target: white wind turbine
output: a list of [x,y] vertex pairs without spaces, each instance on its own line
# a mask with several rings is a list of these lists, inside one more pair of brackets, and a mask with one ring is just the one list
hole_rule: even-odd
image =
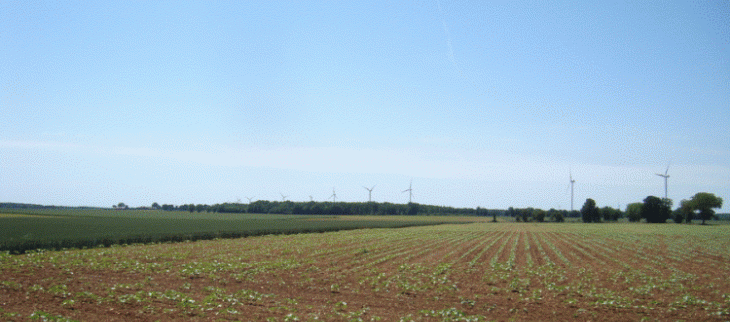
[[280,194],[282,197],[282,201],[286,201],[286,198],[289,196],[286,196],[281,193]]
[[369,191],[369,202],[372,202],[371,196],[372,192],[373,188],[374,190],[375,184],[373,187],[369,188],[368,188],[364,186],[362,187]]
[[669,174],[668,176],[669,163],[664,174],[661,174],[657,173],[656,175],[664,178],[664,182],[665,194],[664,199],[666,199],[668,198],[667,189],[667,180],[670,176]]
[[409,186],[409,188],[403,191],[402,192],[402,193],[407,192],[409,192],[409,204],[412,203],[412,181],[411,179]]
[[249,204],[253,202],[252,201],[254,197],[246,197],[247,200],[248,198]]
[[569,175],[570,182],[571,196],[571,213],[574,209],[574,202],[573,204],[574,196],[574,185],[575,181],[572,177],[572,172],[570,172]]
[[333,194],[329,197],[333,199],[333,203],[336,203],[336,196],[335,189],[333,186]]

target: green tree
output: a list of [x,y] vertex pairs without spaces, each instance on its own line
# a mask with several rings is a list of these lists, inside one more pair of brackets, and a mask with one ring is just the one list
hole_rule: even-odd
[[693,206],[691,201],[689,200],[683,199],[680,203],[680,207],[676,210],[678,210],[676,216],[682,217],[683,220],[687,223],[691,223],[692,219],[694,219],[695,215]]
[[514,209],[513,209],[515,220],[515,222],[529,222],[532,216],[532,213],[533,209],[531,208],[516,208]]
[[511,217],[515,217],[516,215],[515,211],[513,207],[509,207],[506,212],[506,216]]
[[541,209],[534,209],[532,213],[533,218],[538,222],[544,222],[546,215],[545,211]]
[[714,218],[715,211],[711,208],[718,208],[722,207],[722,198],[718,197],[711,193],[701,192],[696,194],[692,197],[690,202],[693,209],[699,211],[699,216],[702,220],[702,225],[705,225],[705,221]]
[[565,218],[564,211],[558,210],[551,208],[546,214],[546,216],[555,222],[564,222]]
[[645,198],[641,209],[641,217],[646,219],[650,223],[665,223],[668,218],[669,220],[671,213],[671,209],[668,202],[662,199],[655,196],[649,196]]
[[672,199],[666,198],[661,198],[664,204],[670,209],[670,214],[671,212],[671,208],[673,207],[673,203]]
[[600,209],[600,216],[606,221],[616,221],[620,218],[621,214],[620,210],[612,208],[612,207],[607,206]]
[[528,222],[532,220],[533,208],[525,208],[520,210],[521,212],[523,222]]
[[581,209],[581,213],[583,222],[587,223],[596,222],[600,222],[600,215],[598,209],[596,208],[596,204],[594,200],[588,197],[585,202]]
[[154,202],[151,206],[152,209],[158,210],[162,207],[156,202]]
[[676,223],[682,223],[684,220],[684,216],[682,213],[680,208],[678,208],[671,212],[671,219]]
[[644,204],[636,202],[638,203],[634,203],[628,204],[626,210],[626,214],[630,222],[637,222],[641,220],[641,210]]

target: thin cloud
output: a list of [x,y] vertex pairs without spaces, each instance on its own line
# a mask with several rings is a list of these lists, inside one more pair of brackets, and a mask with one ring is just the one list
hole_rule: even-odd
[[439,0],[436,0],[437,7],[439,12],[440,21],[441,21],[446,38],[447,48],[448,46],[448,56],[451,62],[459,74],[463,74],[461,69],[455,58],[452,42],[448,26],[445,20],[443,11]]

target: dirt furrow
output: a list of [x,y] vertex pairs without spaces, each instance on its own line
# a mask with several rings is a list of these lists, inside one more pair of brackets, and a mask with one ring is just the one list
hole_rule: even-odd
[[542,249],[544,250],[545,254],[553,264],[565,267],[573,267],[573,265],[565,256],[561,251],[555,244],[556,237],[555,233],[545,232],[547,233],[540,234],[539,237]]
[[502,231],[500,232],[490,232],[487,236],[488,240],[478,253],[468,263],[468,267],[480,266],[484,266],[488,265],[490,261],[500,244],[500,240],[504,238],[507,234],[507,232]]

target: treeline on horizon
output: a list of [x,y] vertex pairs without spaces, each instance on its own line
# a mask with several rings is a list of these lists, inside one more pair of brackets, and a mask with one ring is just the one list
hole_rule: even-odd
[[[407,215],[418,215],[433,216],[437,215],[458,216],[501,216],[514,217],[518,221],[563,221],[559,218],[581,217],[581,213],[577,211],[560,210],[552,209],[545,211],[538,208],[515,208],[511,207],[507,209],[465,208],[418,204],[419,203],[399,204],[384,202],[321,202],[311,201],[307,202],[259,200],[248,204],[239,203],[203,204],[185,204],[179,205],[154,203],[150,206],[130,207],[121,201],[118,205],[113,205],[111,209],[122,210],[149,210],[201,212],[236,213],[269,214],[313,215],[379,215],[384,216]],[[110,209],[99,207],[81,207],[45,205],[14,203],[0,203],[0,208],[11,209]]]
[[[151,210],[201,212],[238,213],[269,214],[322,215],[443,215],[466,216],[504,216],[507,211],[502,209],[468,208],[461,208],[444,206],[426,205],[416,203],[402,204],[371,202],[304,202],[259,200],[248,204],[239,203],[203,204],[184,204],[180,205],[166,204],[160,205],[156,202],[149,206],[131,207],[122,202],[110,208],[117,210]],[[5,202],[0,204],[0,208],[11,209],[110,209],[105,207],[64,206],[12,203]]]
[[[411,203],[407,204],[397,204],[385,202],[322,202],[311,201],[307,202],[259,200],[248,204],[238,203],[225,203],[209,205],[205,204],[186,204],[178,205],[153,203],[152,205],[133,208],[123,203],[111,207],[117,210],[148,210],[231,213],[310,215],[369,215],[392,216],[399,215],[412,216],[416,215],[435,216],[459,216],[512,217],[515,221],[532,222],[541,222],[548,221],[561,222],[568,218],[581,218],[584,222],[615,221],[622,218],[627,218],[632,222],[641,220],[639,213],[641,203],[635,203],[628,206],[628,212],[606,206],[601,208],[595,206],[595,202],[590,198],[585,201],[590,205],[588,210],[584,209],[571,211],[551,209],[547,210],[530,207],[525,208],[489,209],[479,207],[475,208],[462,208]],[[0,204],[0,209],[110,209],[102,207],[45,205],[4,202]],[[730,214],[714,214],[715,219],[730,220]],[[665,219],[675,219],[677,210]],[[595,212],[589,209],[595,207]]]
[[152,208],[169,211],[209,212],[228,213],[279,214],[306,215],[382,215],[386,216],[397,215],[427,215],[480,216],[504,216],[507,211],[502,209],[469,208],[461,208],[420,204],[416,203],[402,204],[371,202],[318,202],[314,201],[304,202],[259,200],[248,204],[236,203],[226,203],[210,205],[200,204],[186,204],[177,206],[168,204],[157,206],[153,204]]
[[[534,208],[487,209],[479,207],[475,208],[462,208],[445,206],[427,205],[417,203],[399,204],[384,202],[318,202],[314,201],[304,202],[259,200],[248,204],[239,203],[203,204],[185,204],[179,205],[154,203],[150,206],[130,207],[122,202],[111,207],[116,210],[151,210],[197,212],[238,213],[267,214],[316,215],[373,215],[388,216],[403,215],[410,216],[417,215],[434,216],[438,215],[455,216],[479,216],[490,217],[503,216],[525,218],[538,220],[543,217],[541,213],[548,214],[544,217],[547,221],[556,218],[578,217],[582,215],[577,211],[558,210],[552,209],[545,211]],[[110,208],[90,207],[52,206],[16,203],[0,203],[0,208],[11,209],[108,209]]]
[[67,206],[45,205],[20,203],[19,203],[2,202],[0,204],[0,208],[11,209],[106,209],[102,207],[78,206]]

